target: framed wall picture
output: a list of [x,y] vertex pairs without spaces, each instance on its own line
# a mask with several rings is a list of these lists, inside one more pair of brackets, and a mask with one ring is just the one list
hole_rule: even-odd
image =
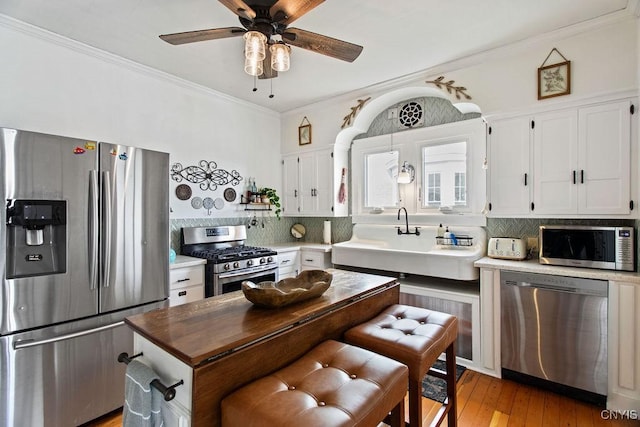
[[311,125],[306,116],[305,116],[302,121],[299,127],[299,145],[304,145],[311,144],[312,140],[312,130]]
[[571,94],[571,68],[570,70],[571,60],[559,63],[545,66],[538,68],[538,100],[542,99]]

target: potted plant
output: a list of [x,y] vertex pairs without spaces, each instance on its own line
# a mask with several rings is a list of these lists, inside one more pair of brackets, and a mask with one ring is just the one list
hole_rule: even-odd
[[274,206],[274,212],[277,218],[280,219],[281,208],[280,199],[277,194],[275,189],[264,187],[259,190],[264,203],[265,197],[270,205]]

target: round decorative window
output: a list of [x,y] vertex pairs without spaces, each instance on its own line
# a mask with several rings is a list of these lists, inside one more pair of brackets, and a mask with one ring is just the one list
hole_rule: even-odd
[[417,102],[412,101],[404,105],[400,110],[398,116],[399,124],[404,127],[412,127],[423,123],[424,115],[423,108],[421,104]]

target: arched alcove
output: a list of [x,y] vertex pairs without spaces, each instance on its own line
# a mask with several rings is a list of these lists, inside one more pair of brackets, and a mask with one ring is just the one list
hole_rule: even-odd
[[[335,145],[336,148],[349,148],[353,139],[359,135],[367,132],[369,128],[378,115],[395,104],[415,98],[423,98],[427,97],[440,98],[448,100],[447,96],[441,91],[433,88],[425,87],[408,87],[395,90],[384,94],[372,100],[364,106],[353,122],[352,126],[344,129],[337,134]],[[451,105],[463,114],[474,113],[481,113],[480,109],[475,103],[459,102]]]

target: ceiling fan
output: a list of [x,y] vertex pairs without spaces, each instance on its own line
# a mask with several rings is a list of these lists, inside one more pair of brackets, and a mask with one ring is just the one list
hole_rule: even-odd
[[[245,37],[245,71],[262,79],[277,77],[278,71],[286,71],[289,66],[289,45],[308,50],[352,63],[363,50],[362,46],[301,29],[287,27],[294,21],[321,4],[325,0],[245,0],[218,0],[226,7],[238,16],[243,27],[228,27],[184,32],[160,35],[161,39],[173,45],[177,45],[202,41],[241,36]],[[273,39],[272,36],[279,36],[281,40]]]

